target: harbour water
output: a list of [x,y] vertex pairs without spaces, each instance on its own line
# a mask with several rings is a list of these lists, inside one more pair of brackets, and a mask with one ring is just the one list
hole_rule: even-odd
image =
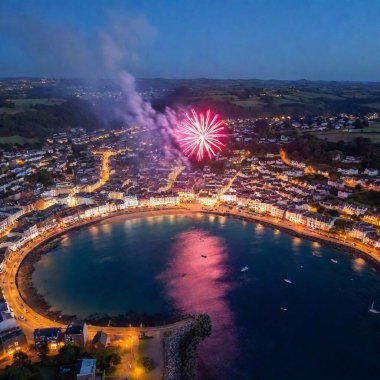
[[[380,275],[362,259],[316,243],[289,235],[277,229],[226,217],[201,214],[184,215],[171,215],[128,220],[116,218],[66,234],[60,245],[41,257],[36,264],[32,279],[35,286],[54,309],[83,318],[95,313],[118,315],[131,311],[140,314],[168,316],[196,313],[208,313],[212,318],[213,334],[199,346],[199,370],[201,379],[376,379],[380,370],[380,316],[368,312],[373,300],[380,310]],[[291,283],[284,282],[287,277]]]

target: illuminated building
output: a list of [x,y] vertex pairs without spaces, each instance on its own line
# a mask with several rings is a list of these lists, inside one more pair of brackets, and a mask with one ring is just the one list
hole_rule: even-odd
[[36,350],[40,350],[44,345],[50,350],[57,350],[61,347],[63,340],[63,334],[61,328],[53,327],[49,328],[45,328],[39,329],[34,330],[34,342]]

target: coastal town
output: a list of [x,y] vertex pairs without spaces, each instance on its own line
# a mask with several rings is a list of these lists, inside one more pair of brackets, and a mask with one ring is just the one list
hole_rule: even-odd
[[[17,147],[1,150],[0,157],[1,172],[0,179],[0,266],[3,298],[1,302],[0,351],[5,363],[17,351],[37,352],[46,351],[56,352],[67,345],[77,346],[82,350],[89,347],[94,350],[107,347],[124,347],[124,373],[133,377],[142,367],[134,362],[132,353],[147,332],[158,339],[162,331],[158,328],[148,329],[143,326],[121,328],[88,326],[85,321],[70,321],[66,327],[59,319],[53,320],[36,312],[19,291],[17,283],[18,270],[25,257],[38,247],[66,231],[116,215],[137,215],[179,212],[207,212],[254,220],[286,229],[295,234],[355,251],[374,261],[380,260],[380,210],[359,198],[364,193],[376,198],[380,191],[380,176],[378,168],[364,166],[363,157],[346,155],[341,151],[334,151],[332,166],[293,159],[289,148],[299,134],[329,130],[354,130],[356,126],[378,120],[380,115],[371,113],[364,118],[343,114],[338,116],[293,119],[285,116],[264,119],[265,128],[275,132],[270,136],[262,133],[263,119],[226,119],[225,123],[228,134],[228,146],[213,159],[202,165],[161,148],[166,145],[161,135],[144,127],[136,125],[121,128],[88,132],[82,128],[75,128],[48,136],[43,144],[37,149]],[[98,374],[96,360],[81,358],[75,367],[60,366],[62,379],[95,379]]]

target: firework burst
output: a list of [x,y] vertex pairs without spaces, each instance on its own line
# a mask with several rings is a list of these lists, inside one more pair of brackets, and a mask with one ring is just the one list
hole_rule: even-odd
[[199,162],[203,160],[206,155],[210,158],[214,157],[225,145],[220,139],[227,136],[224,131],[224,124],[223,120],[218,120],[218,115],[212,115],[210,110],[207,111],[205,115],[201,113],[199,116],[193,108],[190,113],[186,113],[185,118],[178,126],[178,141],[185,155],[190,156],[195,156]]

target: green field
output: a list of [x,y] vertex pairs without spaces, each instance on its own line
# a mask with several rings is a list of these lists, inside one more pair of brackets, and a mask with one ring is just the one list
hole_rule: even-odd
[[380,133],[380,122],[376,121],[377,122],[370,122],[368,126],[364,128],[364,132],[376,132]]
[[378,110],[380,110],[380,103],[368,103],[363,105],[365,105],[365,106]]
[[261,101],[258,99],[253,98],[253,99],[242,100],[238,100],[234,101],[234,105],[235,104],[242,107],[257,107],[261,108],[265,106],[266,104],[266,103]]
[[343,98],[339,96],[333,94],[314,92],[309,92],[301,91],[303,92],[299,92],[299,98],[300,100],[304,99],[308,99],[310,100],[318,98],[329,100],[339,100]]
[[0,107],[0,116],[3,115],[12,115],[23,112],[27,111],[27,109],[16,108]]
[[31,144],[39,142],[39,139],[37,138],[26,138],[21,136],[15,135],[13,136],[0,136],[0,144],[15,144],[24,145],[25,143],[29,143]]
[[359,137],[364,138],[368,138],[374,143],[380,143],[380,133],[366,132],[361,133],[361,130],[358,130],[354,132],[327,131],[325,132],[311,132],[316,137],[327,140],[333,142],[344,141],[348,142],[353,140]]
[[18,109],[24,109],[29,108],[32,106],[40,104],[45,105],[51,105],[60,104],[64,102],[64,100],[62,99],[54,99],[42,98],[40,99],[12,99],[12,102],[16,103],[15,104],[15,108]]

